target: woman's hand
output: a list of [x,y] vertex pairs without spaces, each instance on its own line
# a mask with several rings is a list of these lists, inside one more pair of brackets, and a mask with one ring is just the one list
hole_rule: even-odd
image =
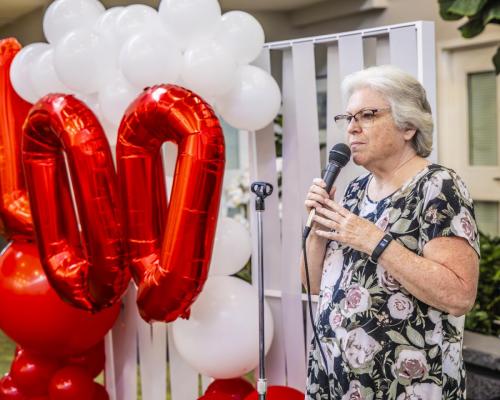
[[316,208],[316,215],[313,220],[327,229],[321,229],[314,231],[317,235],[346,245],[354,249],[370,255],[383,237],[385,233],[373,223],[352,213],[332,200],[328,199],[324,203],[324,207]]
[[305,205],[308,215],[313,208],[317,209],[324,207],[325,201],[333,197],[337,188],[333,187],[329,194],[325,191],[326,183],[320,178],[315,178],[312,185],[309,190],[306,197]]

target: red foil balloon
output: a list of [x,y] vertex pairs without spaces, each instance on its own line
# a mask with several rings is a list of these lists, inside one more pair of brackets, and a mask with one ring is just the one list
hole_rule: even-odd
[[10,375],[18,388],[25,394],[29,396],[40,396],[48,394],[48,383],[53,374],[61,367],[61,361],[54,358],[43,357],[35,354],[30,353],[22,348],[17,354],[11,366]]
[[[225,151],[223,134],[218,121],[210,106],[194,93],[175,85],[160,85],[148,89],[129,106],[120,125],[117,146],[117,162],[121,196],[125,218],[129,261],[132,274],[138,286],[138,305],[141,316],[147,321],[173,321],[179,316],[187,317],[189,308],[200,292],[207,277],[215,233],[221,193],[225,159]],[[162,144],[167,141],[173,141],[179,147],[170,202],[165,218],[166,205],[164,176],[160,151]]]
[[33,352],[50,357],[67,357],[81,354],[92,349],[101,342],[103,337],[113,325],[120,311],[120,304],[94,314],[76,308],[62,301],[49,284],[46,278],[40,262],[36,245],[23,242],[15,242],[6,247],[0,257],[0,329],[24,349]]
[[31,105],[19,97],[12,87],[10,80],[10,67],[13,59],[21,48],[19,42],[12,38],[0,40],[0,215],[3,221],[8,236],[14,234],[33,238],[32,221],[22,168],[20,147],[21,145],[22,125],[27,115]]
[[[83,103],[72,96],[55,94],[45,96],[32,107],[24,126],[23,149],[23,162],[37,240],[44,269],[50,282],[58,294],[69,303],[85,310],[96,311],[115,304],[127,287],[130,277],[124,262],[124,244],[118,200],[117,181],[110,149],[102,128],[94,114]],[[67,157],[82,231],[80,235],[72,203],[71,190],[66,170],[64,152]]]

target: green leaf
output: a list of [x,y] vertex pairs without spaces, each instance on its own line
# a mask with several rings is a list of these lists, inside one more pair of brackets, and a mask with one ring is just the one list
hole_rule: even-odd
[[459,27],[459,29],[461,33],[464,38],[470,38],[474,37],[478,35],[483,31],[485,27],[481,18],[473,18],[471,19],[470,19],[464,24]]
[[496,23],[500,22],[500,2],[498,2],[487,6],[483,12],[484,17],[483,18],[483,24],[485,25],[492,22],[496,22]]
[[399,234],[403,234],[407,232],[413,220],[401,218],[394,223],[390,229],[390,233],[391,232]]
[[434,346],[429,352],[428,354],[431,359],[436,357],[436,356],[438,352],[438,346]]
[[417,331],[409,325],[408,325],[406,329],[407,336],[411,343],[418,347],[423,348],[425,345],[424,339],[422,335]]
[[406,247],[411,250],[416,250],[418,246],[417,239],[414,237],[410,235],[405,235],[407,236],[402,236],[398,238],[398,241],[402,242],[405,246]]
[[409,345],[409,343],[403,335],[396,331],[392,330],[389,331],[385,333],[389,336],[392,341],[399,344],[405,345]]
[[392,400],[396,399],[398,382],[399,381],[395,380],[391,383],[389,390],[389,395],[388,400]]
[[448,12],[470,17],[475,15],[480,12],[483,7],[484,7],[488,0],[455,0],[452,5],[448,8]]
[[439,0],[439,5],[440,7],[439,12],[441,17],[445,20],[451,21],[460,19],[463,17],[462,15],[450,12],[449,9],[453,4],[455,0]]
[[[497,50],[496,54],[493,56],[492,60],[495,67],[496,76],[500,74],[500,47],[498,47]],[[498,279],[495,274],[495,280],[499,280]],[[500,271],[497,271],[497,275],[500,272]]]

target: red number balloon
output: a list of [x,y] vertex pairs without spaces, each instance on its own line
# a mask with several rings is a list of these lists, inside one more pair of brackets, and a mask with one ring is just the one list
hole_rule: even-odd
[[[141,316],[144,320],[173,321],[179,316],[187,317],[189,308],[201,290],[206,279],[211,256],[219,207],[225,160],[225,151],[223,134],[218,121],[210,106],[195,94],[183,88],[171,85],[160,85],[148,89],[131,104],[121,122],[117,146],[117,162],[121,196],[125,215],[126,234],[131,272],[138,286],[138,305]],[[170,203],[165,218],[166,202],[164,176],[160,151],[162,144],[170,140],[178,145],[178,152]]]
[[10,80],[10,67],[14,57],[22,47],[18,41],[12,38],[0,40],[0,175],[0,213],[8,236],[15,235],[33,237],[33,228],[21,162],[21,155],[20,146],[22,130],[22,126],[31,105],[19,97],[12,87]]
[[[130,277],[124,261],[124,244],[119,207],[116,175],[109,146],[102,128],[94,114],[83,103],[72,96],[55,94],[45,96],[33,106],[24,125],[23,160],[33,219],[43,267],[52,286],[62,298],[75,306],[86,310],[97,311],[117,302],[126,288]],[[71,190],[66,170],[64,152],[67,156],[82,233],[80,234],[72,202]]]

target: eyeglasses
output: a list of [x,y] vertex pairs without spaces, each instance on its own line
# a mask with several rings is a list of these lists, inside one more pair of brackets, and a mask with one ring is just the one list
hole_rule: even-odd
[[386,108],[370,109],[366,108],[359,111],[353,115],[347,114],[342,114],[334,116],[334,120],[339,129],[346,132],[349,125],[353,119],[363,128],[368,128],[372,126],[375,118],[376,114],[382,111],[387,111],[391,108]]

